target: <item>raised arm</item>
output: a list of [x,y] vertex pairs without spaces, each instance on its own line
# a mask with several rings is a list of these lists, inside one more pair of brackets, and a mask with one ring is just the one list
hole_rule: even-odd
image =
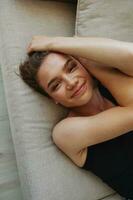
[[105,111],[93,116],[81,117],[73,117],[67,118],[63,120],[56,125],[53,130],[53,139],[57,146],[66,153],[70,155],[75,155],[80,152],[85,148],[89,146],[109,140],[124,134],[128,132],[129,131],[133,130],[133,108],[131,107],[120,107],[118,106]]
[[69,54],[75,56],[83,57],[102,64],[107,66],[108,67],[113,67],[118,69],[128,75],[133,76],[133,43],[129,42],[120,41],[112,39],[107,38],[93,37],[51,37],[41,36],[38,36],[34,37],[28,49],[28,51],[33,51],[37,50],[39,51],[48,50],[60,52],[67,54]]
[[115,40],[107,38],[91,37],[73,37],[75,38],[69,37],[65,37],[59,40],[57,39],[53,44],[52,49],[57,51],[62,52],[76,56],[80,56],[102,64],[107,66],[108,67],[112,67],[117,68],[121,71],[129,75],[133,76],[133,43]]

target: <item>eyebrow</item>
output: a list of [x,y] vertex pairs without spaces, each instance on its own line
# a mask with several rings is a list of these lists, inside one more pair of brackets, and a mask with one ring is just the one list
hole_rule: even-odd
[[[65,63],[63,67],[63,69],[64,71],[70,61],[73,59],[69,58]],[[57,79],[59,78],[57,77],[54,78],[48,82],[47,88],[48,86],[48,89],[50,85]]]

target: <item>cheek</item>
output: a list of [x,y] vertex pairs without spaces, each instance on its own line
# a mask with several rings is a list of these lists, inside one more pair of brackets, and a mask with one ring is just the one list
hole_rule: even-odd
[[66,97],[66,95],[65,86],[64,85],[60,86],[61,87],[57,90],[59,91],[54,92],[56,93],[52,95],[54,99],[55,98],[56,100],[60,100],[58,101],[65,99]]
[[84,67],[80,66],[79,65],[78,70],[75,71],[75,75],[86,77],[88,76],[88,72]]
[[91,84],[92,80],[93,82],[93,76],[89,73],[91,72],[89,72],[84,68],[82,69],[82,73],[86,78],[87,76],[87,78]]
[[91,75],[83,66],[81,69],[81,73],[85,75],[86,76],[91,77]]

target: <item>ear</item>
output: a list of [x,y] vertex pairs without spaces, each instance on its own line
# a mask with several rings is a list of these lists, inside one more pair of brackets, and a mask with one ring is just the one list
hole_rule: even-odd
[[58,102],[56,101],[53,102],[56,104],[58,104]]

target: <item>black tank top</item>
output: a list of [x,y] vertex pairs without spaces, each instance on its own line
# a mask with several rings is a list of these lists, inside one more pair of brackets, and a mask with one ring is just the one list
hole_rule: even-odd
[[[88,170],[92,172],[97,176],[101,178],[101,179],[118,193],[122,196],[128,198],[133,199],[133,131],[131,131],[127,133],[114,139],[94,145],[88,147],[87,150],[87,157],[85,162],[82,168],[86,170]],[[99,83],[98,87],[100,92],[104,97],[108,99],[116,105],[118,105],[116,101],[111,94],[104,86]]]

